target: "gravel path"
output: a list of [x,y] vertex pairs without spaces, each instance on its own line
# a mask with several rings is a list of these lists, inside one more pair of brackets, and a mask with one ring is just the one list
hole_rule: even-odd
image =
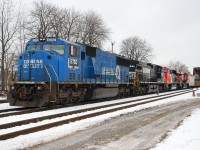
[[62,150],[89,150],[87,149],[94,150],[98,149],[107,150],[143,150],[148,149],[154,147],[156,143],[162,140],[166,137],[166,133],[172,129],[176,128],[186,117],[190,115],[192,110],[196,108],[200,108],[200,99],[195,100],[190,100],[172,104],[164,105],[157,107],[147,109],[137,112],[111,119],[93,127],[91,127],[86,130],[77,132],[68,136],[52,142],[36,146],[31,149],[46,150],[53,150],[57,149]]

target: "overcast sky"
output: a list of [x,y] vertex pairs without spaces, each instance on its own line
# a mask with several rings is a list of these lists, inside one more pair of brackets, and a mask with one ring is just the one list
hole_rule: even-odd
[[[67,7],[65,8],[73,7],[77,9],[82,11],[89,10],[93,10],[100,14],[105,22],[106,25],[110,28],[112,33],[111,36],[112,41],[115,41],[114,50],[117,54],[119,52],[120,44],[123,39],[133,36],[138,36],[141,38],[146,40],[152,46],[155,57],[153,63],[164,65],[168,64],[171,60],[176,61],[180,61],[190,67],[200,66],[200,0],[45,0],[60,7]],[[109,41],[109,44],[105,45],[106,50],[112,47]],[[30,5],[30,1],[22,0],[22,2]]]

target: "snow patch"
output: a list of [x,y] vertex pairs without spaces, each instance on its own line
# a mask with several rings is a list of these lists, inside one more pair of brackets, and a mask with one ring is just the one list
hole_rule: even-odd
[[[117,117],[121,115],[130,113],[142,110],[143,109],[149,108],[162,105],[176,102],[186,100],[196,99],[198,97],[194,97],[193,98],[192,93],[186,93],[188,94],[180,95],[175,97],[169,98],[155,102],[134,107],[107,114],[83,120],[74,122],[60,126],[30,134],[26,135],[19,136],[15,138],[7,140],[1,141],[0,140],[1,149],[5,149],[9,150],[16,149],[21,149],[25,148],[44,143],[52,141],[68,135],[72,133],[76,132],[80,130],[83,130],[92,126],[100,123],[106,120],[108,120],[114,117]],[[142,97],[138,97],[136,98],[132,98],[122,99],[121,101],[127,101],[131,99],[137,99]],[[76,106],[78,107],[73,107],[76,108],[84,108],[87,106]],[[97,106],[100,104],[90,104],[94,107],[95,105]],[[44,113],[52,113],[52,111],[48,111]],[[49,122],[53,122],[56,120],[52,119],[52,121],[48,120]],[[28,124],[28,126],[32,126],[34,124]],[[146,96],[141,96],[144,97],[151,97],[148,95]],[[13,118],[16,117],[20,117],[18,116],[13,116]],[[23,126],[19,126],[19,128],[22,127],[23,129]],[[61,110],[57,110],[58,113]],[[0,134],[2,134],[3,130],[2,133],[0,130]],[[9,116],[8,118],[12,120]],[[109,103],[111,102],[107,102],[107,104]]]
[[154,148],[150,150],[195,150],[199,149],[200,145],[200,129],[199,131],[200,123],[200,109],[197,109],[192,112],[192,115],[184,120],[181,126],[180,126],[176,129],[171,131],[166,139],[162,142],[158,144],[156,144],[158,145]]

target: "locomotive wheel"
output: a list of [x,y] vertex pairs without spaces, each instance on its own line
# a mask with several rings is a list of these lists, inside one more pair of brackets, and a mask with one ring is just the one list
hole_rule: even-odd
[[170,89],[171,91],[172,86],[170,83],[168,86],[169,91]]
[[68,99],[64,100],[63,99],[62,104],[63,106],[67,106],[69,104],[70,100]]
[[11,100],[9,102],[11,106],[14,106],[17,100],[16,96],[9,92],[8,91],[7,98],[9,100]]
[[93,94],[93,89],[87,89],[87,91],[84,96],[84,99],[87,100],[92,98]]
[[80,103],[80,98],[78,97],[73,97],[71,100],[71,102],[75,102],[73,103],[78,104]]

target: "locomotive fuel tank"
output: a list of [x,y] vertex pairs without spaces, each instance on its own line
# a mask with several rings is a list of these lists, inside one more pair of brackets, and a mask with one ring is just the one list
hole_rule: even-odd
[[97,88],[93,90],[93,94],[91,99],[98,99],[105,98],[116,97],[118,95],[119,91],[119,89],[117,88]]

